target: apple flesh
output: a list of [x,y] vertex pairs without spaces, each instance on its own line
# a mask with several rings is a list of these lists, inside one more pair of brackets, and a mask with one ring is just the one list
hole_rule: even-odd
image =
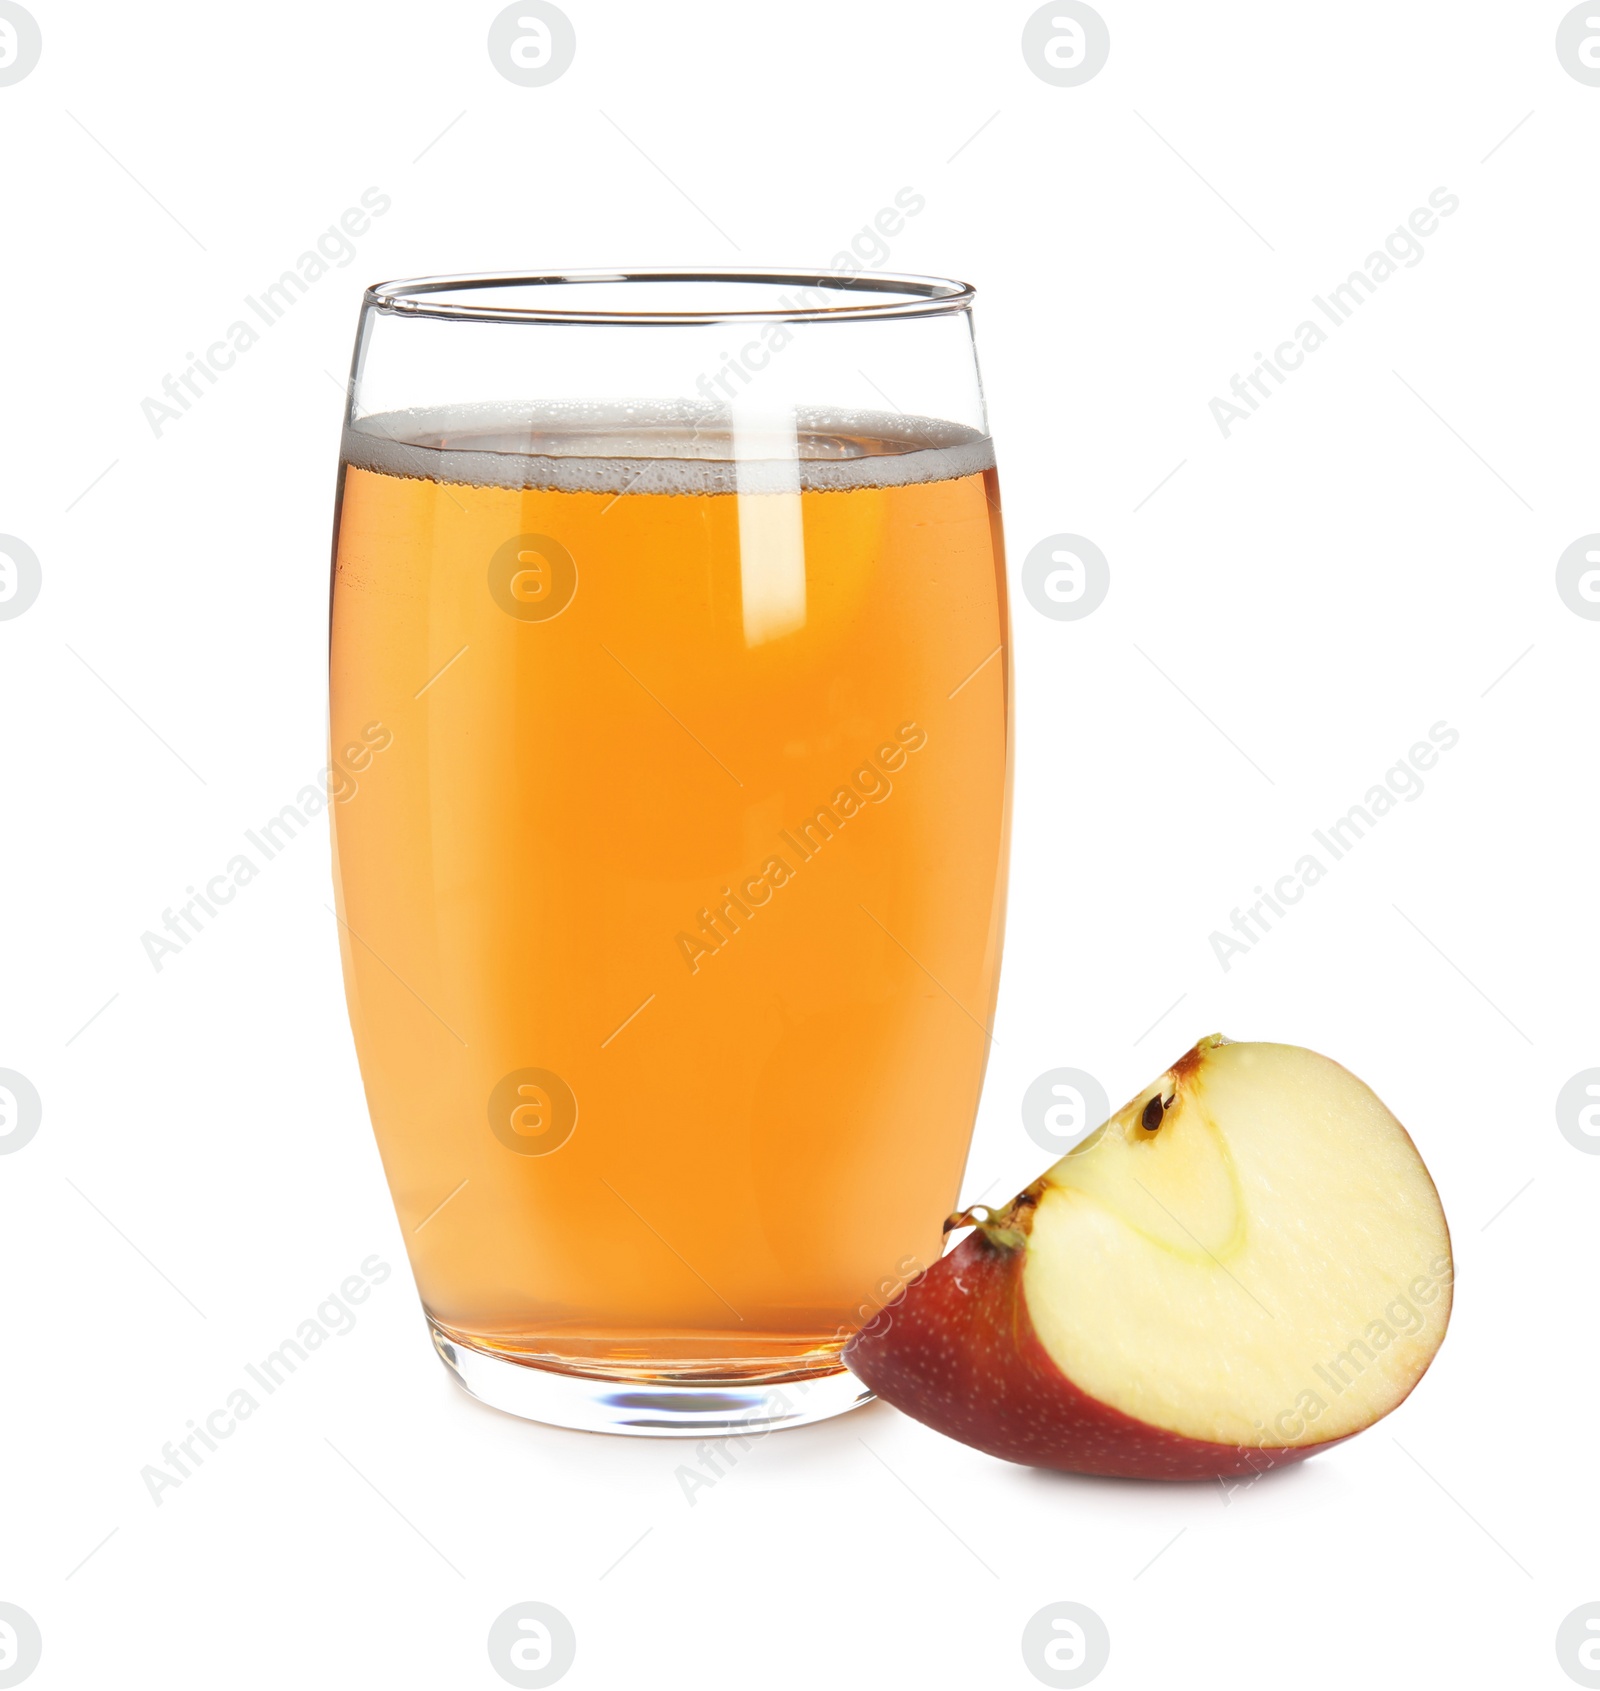
[[953,1215],[945,1230],[973,1223],[974,1230],[848,1343],[844,1361],[881,1398],[942,1433],[1011,1461],[1098,1475],[1189,1480],[1254,1473],[1311,1455],[1371,1425],[1403,1401],[1432,1361],[1449,1321],[1453,1277],[1448,1229],[1434,1184],[1406,1131],[1366,1085],[1333,1061],[1293,1045],[1229,1042],[1216,1035],[1201,1042],[1004,1208]]

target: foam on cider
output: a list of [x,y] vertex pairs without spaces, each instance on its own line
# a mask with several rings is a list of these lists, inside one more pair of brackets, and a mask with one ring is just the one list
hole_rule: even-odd
[[[832,412],[805,407],[758,421],[754,430],[731,422],[726,408],[638,403],[628,405],[571,403],[532,407],[505,403],[371,413],[345,428],[341,453],[347,465],[390,476],[472,486],[620,494],[714,494],[794,491],[832,491],[950,480],[989,469],[995,464],[991,438],[977,430],[936,419],[877,411]],[[794,454],[771,452],[773,443],[793,438]]]

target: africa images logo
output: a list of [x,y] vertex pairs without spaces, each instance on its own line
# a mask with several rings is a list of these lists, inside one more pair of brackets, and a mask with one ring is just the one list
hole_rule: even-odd
[[0,88],[16,85],[28,76],[39,62],[42,50],[42,38],[39,26],[31,13],[13,0],[0,0]]
[[915,753],[927,744],[927,733],[911,720],[899,726],[895,740],[880,746],[824,804],[793,828],[780,830],[778,837],[795,862],[778,853],[770,854],[754,874],[722,888],[722,903],[711,903],[697,912],[698,930],[678,933],[673,941],[692,975],[698,973],[702,958],[717,955],[755,914],[796,877],[799,868],[817,856],[851,821],[892,796],[893,784],[888,775],[906,768],[908,753]]

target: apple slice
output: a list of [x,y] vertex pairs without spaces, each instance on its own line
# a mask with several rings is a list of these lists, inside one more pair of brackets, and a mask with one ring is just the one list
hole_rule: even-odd
[[1205,1039],[1003,1209],[953,1215],[945,1228],[976,1228],[846,1345],[845,1362],[880,1397],[942,1433],[1009,1460],[1099,1475],[1185,1479],[1253,1473],[1310,1455],[1371,1425],[1403,1401],[1431,1362],[1449,1322],[1453,1276],[1448,1229],[1434,1184],[1405,1130],[1368,1087],[1332,1060],[1292,1045]]

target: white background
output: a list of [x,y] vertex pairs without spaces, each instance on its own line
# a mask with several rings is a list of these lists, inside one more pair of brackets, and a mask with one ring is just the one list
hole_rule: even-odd
[[[1557,62],[1559,4],[1354,0],[1337,7],[1104,0],[1111,60],[1082,88],[1049,87],[1022,59],[1025,6],[571,2],[577,61],[545,89],[497,75],[484,46],[493,4],[154,7],[37,0],[43,61],[0,95],[1,528],[38,552],[44,590],[0,635],[5,811],[0,1060],[39,1088],[43,1128],[0,1168],[0,1276],[5,1306],[0,1591],[43,1629],[37,1686],[492,1686],[487,1627],[512,1602],[552,1602],[578,1631],[571,1687],[1032,1684],[1018,1640],[1041,1605],[1070,1598],[1106,1620],[1109,1686],[1567,1685],[1552,1646],[1562,1616],[1597,1598],[1594,1234],[1600,1167],[1556,1131],[1557,1090],[1599,1057],[1593,848],[1599,630],[1556,595],[1557,555],[1597,528],[1594,160],[1600,98]],[[1016,597],[1019,753],[1011,917],[999,1022],[966,1195],[1005,1196],[1045,1164],[1018,1115],[1026,1084],[1055,1065],[1090,1070],[1117,1105],[1204,1032],[1308,1043],[1362,1074],[1412,1129],[1452,1219],[1459,1277],[1453,1329],[1429,1377],[1395,1417],[1338,1451],[1238,1493],[1042,1475],[951,1444],[886,1407],[764,1440],[690,1507],[674,1477],[681,1446],[540,1430],[468,1401],[431,1355],[368,1126],[342,1000],[324,834],[303,836],[158,976],[139,939],[323,765],[328,545],[342,384],[363,283],[435,271],[635,264],[826,264],[905,185],[928,203],[891,243],[890,267],[971,279],[1015,570],[1042,536],[1083,533],[1110,558],[1111,593],[1092,617],[1052,622]],[[387,1285],[189,1481],[154,1506],[139,1475],[373,1252],[396,1267]],[[1222,970],[1207,940],[1441,719],[1461,743],[1252,953]],[[139,406],[372,185],[394,205],[254,350],[158,439]],[[1442,185],[1461,207],[1259,413],[1224,439],[1207,406]]]

